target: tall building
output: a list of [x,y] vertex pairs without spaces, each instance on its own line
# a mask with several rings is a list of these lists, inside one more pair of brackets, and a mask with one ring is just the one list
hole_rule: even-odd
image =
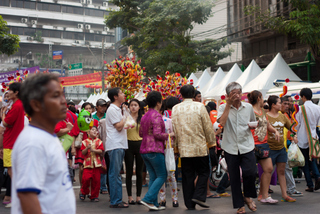
[[[108,29],[104,23],[104,16],[108,14],[110,10],[117,10],[116,6],[106,0],[0,0],[0,13],[10,29],[10,33],[19,35],[20,39],[20,51],[12,56],[0,55],[1,64],[10,64],[14,63],[22,67],[27,67],[35,65],[46,68],[60,68],[67,69],[69,64],[78,63],[83,63],[83,73],[91,73],[95,70],[100,70],[102,65],[102,61],[105,60],[109,62],[115,58],[115,50],[114,45],[116,40],[116,36],[121,38],[123,32],[117,29],[119,35],[115,35],[115,29]],[[63,51],[63,60],[52,60],[52,51]],[[102,41],[104,38],[104,56],[102,60]],[[65,75],[68,76],[68,71]]]
[[[227,17],[228,13],[227,0],[216,0],[215,5],[212,9],[212,15],[207,22],[201,25],[195,25],[193,31],[192,29],[192,34],[195,40],[203,40],[208,38],[213,39],[227,38],[227,27],[228,21]],[[242,60],[242,49],[241,42],[232,42],[225,47],[221,49],[223,51],[227,49],[233,49],[231,56],[220,60],[215,68],[212,68],[211,71],[215,71],[221,66],[223,70],[228,71],[232,66],[236,62]]]
[[[227,30],[228,40],[231,42],[242,42],[242,55],[243,59],[240,63],[248,66],[253,58],[261,68],[266,67],[272,60],[279,51],[287,64],[305,61],[308,51],[310,51],[309,47],[305,44],[301,44],[299,40],[289,35],[280,34],[265,27],[258,19],[258,14],[255,13],[247,15],[244,9],[248,6],[252,6],[259,7],[264,12],[269,11],[271,16],[283,16],[288,17],[293,8],[287,2],[280,0],[227,0],[228,16],[228,26]],[[307,67],[298,67],[292,69],[302,80],[307,80]],[[319,80],[318,74],[315,71],[315,67],[313,67],[311,78],[313,80]]]

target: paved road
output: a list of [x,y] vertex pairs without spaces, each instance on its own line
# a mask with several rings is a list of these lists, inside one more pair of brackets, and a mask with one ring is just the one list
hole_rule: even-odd
[[[304,192],[304,197],[298,197],[296,203],[290,203],[280,202],[276,205],[265,205],[261,204],[255,199],[258,209],[254,214],[287,213],[293,214],[298,213],[313,214],[320,213],[320,191],[312,193]],[[132,205],[126,209],[115,209],[109,208],[109,195],[100,195],[100,202],[91,202],[87,199],[84,201],[80,201],[78,197],[79,189],[79,184],[75,182],[74,187],[76,198],[77,210],[77,214],[103,214],[107,213],[109,214],[128,213],[132,214],[137,213],[144,213],[148,212],[148,209],[141,205]],[[169,191],[167,194],[167,200],[168,202],[166,210],[161,212],[167,214],[196,213],[206,214],[209,213],[223,214],[236,213],[236,210],[232,209],[232,198],[216,198],[208,199],[207,203],[211,206],[210,209],[203,209],[197,206],[195,211],[187,211],[183,203],[182,191],[179,191],[179,198],[180,208],[173,208],[171,203],[169,203],[171,197]],[[272,197],[276,199],[281,199],[280,189],[279,185],[270,187],[274,190]],[[5,208],[1,203],[0,208],[0,214],[9,214],[10,210]],[[299,184],[297,184],[297,189],[301,191],[305,189],[305,182],[304,180]],[[126,190],[123,186],[123,199],[127,200]],[[142,193],[143,196],[147,192],[147,187],[144,187]],[[2,198],[5,192],[1,192],[0,197]],[[181,190],[181,182],[177,185]],[[135,185],[133,188],[133,194],[135,194]],[[246,208],[248,214],[250,210]],[[229,187],[226,191],[230,192]]]

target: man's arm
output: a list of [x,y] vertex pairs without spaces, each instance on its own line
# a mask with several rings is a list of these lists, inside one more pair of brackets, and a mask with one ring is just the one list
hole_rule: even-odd
[[66,122],[66,126],[68,127],[61,129],[60,130],[56,135],[59,137],[63,136],[63,135],[67,134],[71,131],[73,127],[72,123],[68,122]]
[[21,207],[24,214],[41,214],[41,208],[40,203],[38,199],[37,193],[33,192],[18,192],[18,197],[20,200]]
[[115,124],[114,125],[114,126],[119,133],[123,128],[125,124],[126,118],[127,117],[123,117],[123,119],[119,122]]
[[227,103],[225,106],[224,110],[221,116],[221,118],[220,116],[217,120],[218,124],[219,122],[221,126],[224,127],[227,121],[231,106],[231,105]]

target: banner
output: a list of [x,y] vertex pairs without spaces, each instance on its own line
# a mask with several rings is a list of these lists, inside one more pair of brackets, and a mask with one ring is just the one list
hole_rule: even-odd
[[99,73],[94,73],[83,75],[74,76],[66,77],[60,77],[59,79],[63,82],[62,85],[63,87],[72,86],[81,85],[97,83],[101,82],[101,72],[97,72]]
[[20,73],[21,76],[26,70],[28,70],[28,74],[37,73],[39,72],[39,66],[34,66],[36,67],[32,67],[18,70],[12,71],[1,73],[0,74],[0,83],[5,82],[11,82],[7,79],[9,78],[7,77],[14,76],[15,79],[18,76],[15,74]]

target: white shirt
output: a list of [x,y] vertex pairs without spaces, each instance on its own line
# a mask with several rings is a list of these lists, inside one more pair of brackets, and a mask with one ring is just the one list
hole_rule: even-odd
[[[254,149],[254,140],[251,132],[249,128],[248,123],[256,120],[252,105],[241,101],[241,106],[237,109],[232,105],[229,112],[228,118],[224,127],[223,136],[221,143],[221,148],[228,153],[234,155],[238,155],[238,153],[243,154],[250,152]],[[226,104],[224,104],[219,106],[218,114],[217,118],[219,119],[222,115],[225,109]]]
[[128,149],[127,134],[126,130],[124,129],[123,129],[119,132],[114,126],[115,124],[120,122],[123,118],[121,111],[121,109],[117,106],[113,104],[111,104],[106,113],[106,127],[107,137],[106,142],[105,151],[108,151],[116,149]]
[[68,165],[65,153],[57,136],[52,135],[45,131],[30,125],[29,125],[21,132],[14,145],[12,155],[12,169],[13,173],[12,184],[12,204],[11,213],[18,214],[23,213],[19,199],[17,195],[18,192],[34,192],[38,194],[38,199],[40,203],[42,213],[58,214],[65,213],[72,214],[76,213],[75,197],[68,169]]
[[[311,133],[313,138],[318,138],[316,132],[316,127],[320,119],[320,106],[319,106],[315,104],[311,102],[313,101],[306,101],[304,104],[309,124],[310,130],[311,128]],[[298,124],[296,127],[297,131],[298,145],[299,147],[304,149],[309,148],[308,137],[304,120],[301,108],[300,106],[299,112],[296,115],[296,117]]]

